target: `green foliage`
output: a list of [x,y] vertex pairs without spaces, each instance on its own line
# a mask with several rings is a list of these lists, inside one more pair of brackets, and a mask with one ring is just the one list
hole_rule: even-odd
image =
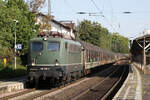
[[0,39],[0,43],[2,47],[6,47],[10,49],[13,49],[14,47],[14,38],[15,24],[14,20],[18,20],[18,22],[16,26],[17,42],[17,44],[22,44],[23,46],[23,50],[21,51],[21,55],[23,55],[27,52],[28,44],[29,39],[37,35],[36,34],[34,31],[38,32],[39,26],[35,25],[35,19],[34,21],[35,16],[34,14],[28,11],[28,7],[24,0],[8,0],[8,2],[3,2],[5,1],[0,0],[1,5],[0,10]]
[[87,42],[91,43],[98,46],[102,48],[104,48],[108,50],[110,50],[111,44],[111,37],[107,29],[102,27],[99,23],[95,22],[87,21],[89,20],[85,20],[81,22],[77,28],[78,28],[79,32],[79,39],[80,39]]
[[0,79],[8,79],[22,76],[27,75],[27,68],[23,66],[19,65],[17,65],[17,69],[14,69],[14,66],[8,65],[5,67],[1,67],[0,65],[0,71],[1,75],[0,73]]
[[14,55],[12,49],[11,49],[7,47],[1,47],[0,50],[0,56],[1,54],[0,59],[1,57],[0,62],[1,63],[3,64],[3,58],[6,58],[7,59],[7,63],[12,64],[13,63]]
[[129,39],[124,37],[120,35],[118,34],[120,33],[113,33],[112,36],[112,51],[122,53],[128,53],[129,51],[128,42],[129,44]]
[[77,27],[77,30],[79,30],[78,36],[77,37],[82,40],[93,44],[98,46],[107,50],[110,50],[114,52],[125,53],[127,53],[129,51],[128,44],[129,40],[126,38],[118,34],[116,36],[116,33],[112,34],[110,34],[108,30],[100,25],[98,22],[93,22],[86,20],[82,21]]

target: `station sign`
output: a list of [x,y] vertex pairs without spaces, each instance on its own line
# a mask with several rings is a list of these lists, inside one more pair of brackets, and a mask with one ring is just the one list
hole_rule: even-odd
[[17,44],[16,47],[17,50],[22,50],[22,44]]

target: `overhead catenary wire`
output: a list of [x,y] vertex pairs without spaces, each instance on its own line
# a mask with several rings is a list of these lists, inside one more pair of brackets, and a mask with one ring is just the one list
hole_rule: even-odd
[[[114,16],[113,6],[111,0],[108,0],[109,4],[110,4],[111,14],[111,23],[113,23],[114,18],[113,20]],[[112,24],[110,24],[112,28],[114,28],[115,32],[116,31],[120,29],[120,22],[118,25],[119,29],[116,30],[116,28],[113,27]],[[108,20],[107,18],[106,20]],[[109,22],[108,21],[108,23],[109,23]]]
[[103,0],[102,11],[103,13],[104,9],[105,5],[104,6],[105,0]]
[[[104,19],[110,26],[115,32],[116,30],[110,22],[109,24],[109,22],[105,15],[103,14],[102,16]],[[99,8],[95,2],[94,0],[90,0],[95,7],[99,12],[101,12]]]
[[111,0],[108,0],[109,4],[110,4],[111,14],[111,20],[113,23],[113,8]]
[[99,8],[96,4],[94,0],[91,0],[91,1],[97,10],[101,12]]
[[74,12],[75,12],[77,11],[73,8],[72,7],[68,1],[66,0],[64,0],[64,2],[69,8],[70,9]]

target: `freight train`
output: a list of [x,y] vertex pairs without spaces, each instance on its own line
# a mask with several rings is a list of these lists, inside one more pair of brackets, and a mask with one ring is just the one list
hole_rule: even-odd
[[77,79],[85,75],[89,74],[92,69],[96,68],[100,65],[102,65],[115,62],[115,61],[120,59],[122,56],[119,54],[117,54],[110,52],[86,42],[82,41],[68,40],[69,39],[59,38],[60,37],[52,38],[42,37],[40,38],[35,38],[30,40],[29,43],[28,54],[29,52],[28,59],[28,72],[29,70],[28,79],[30,84],[35,84],[35,86],[37,86],[41,80],[47,80],[52,83],[58,84],[71,82],[72,80]]

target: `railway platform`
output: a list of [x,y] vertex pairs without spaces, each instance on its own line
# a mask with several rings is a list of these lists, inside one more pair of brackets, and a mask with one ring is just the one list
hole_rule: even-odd
[[0,94],[6,93],[10,93],[16,91],[24,89],[26,86],[25,87],[25,82],[27,78],[24,76],[25,77],[21,77],[7,80],[1,80],[0,78]]
[[[131,66],[129,68],[129,72],[128,76],[123,85],[114,97],[113,100],[149,100],[150,96],[150,74],[145,74],[141,73],[138,69],[139,68],[137,64],[131,64]],[[0,80],[0,94],[5,93],[10,93],[14,91],[20,90],[25,88],[25,83],[26,77],[21,77],[17,79],[5,80]]]
[[149,100],[150,96],[150,74],[144,74],[142,73],[138,70],[139,68],[141,66],[134,63],[132,64],[131,65],[129,70],[129,74],[123,85],[114,97],[113,100]]

